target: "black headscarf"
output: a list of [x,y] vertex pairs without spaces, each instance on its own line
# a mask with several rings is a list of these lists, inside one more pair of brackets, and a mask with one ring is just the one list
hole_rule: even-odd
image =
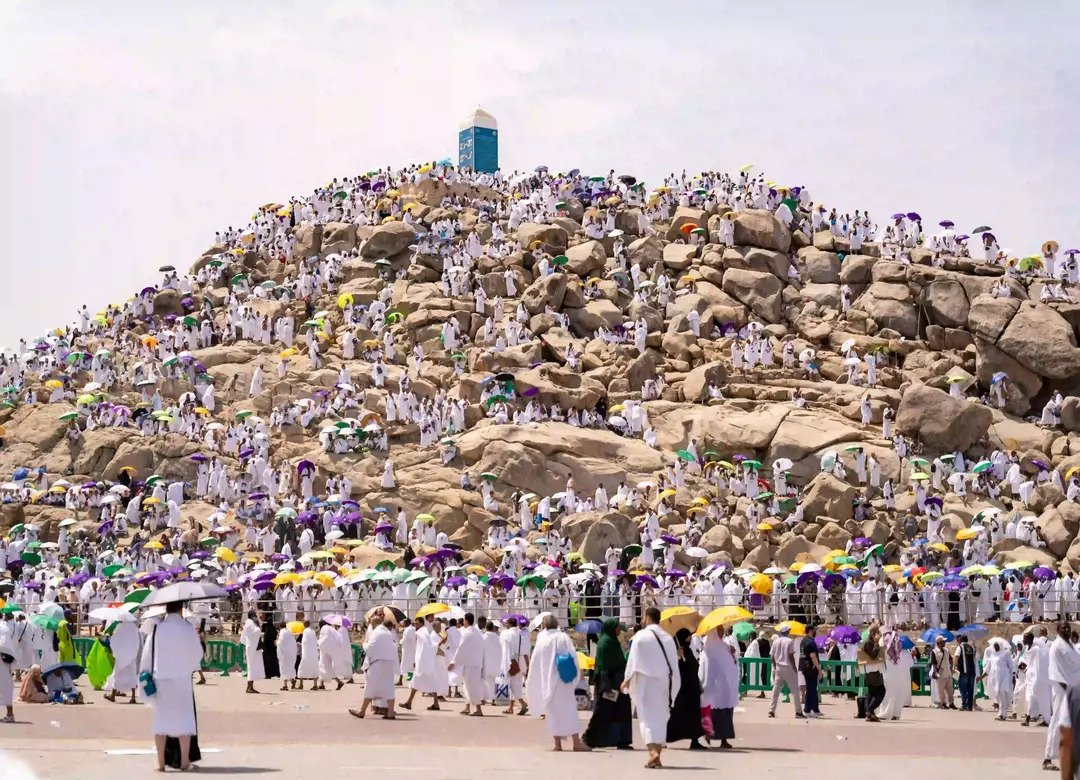
[[617,636],[619,621],[615,618],[609,618],[603,621],[602,632],[598,641],[594,677],[598,685],[605,689],[615,689],[623,682],[626,665],[626,658]]

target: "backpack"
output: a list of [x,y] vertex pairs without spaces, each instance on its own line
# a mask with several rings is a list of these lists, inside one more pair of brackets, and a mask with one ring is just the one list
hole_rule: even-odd
[[556,655],[555,659],[556,667],[560,679],[565,683],[570,683],[575,681],[578,676],[578,672],[576,659],[572,653],[561,653]]

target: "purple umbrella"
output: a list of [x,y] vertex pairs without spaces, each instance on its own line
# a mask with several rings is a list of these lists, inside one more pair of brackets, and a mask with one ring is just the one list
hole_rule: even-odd
[[796,583],[797,587],[801,588],[810,583],[816,583],[819,578],[819,572],[811,571],[799,575]]
[[894,213],[891,217],[891,219],[895,220],[900,219],[905,219],[907,214],[903,213]]
[[457,587],[465,585],[467,581],[465,577],[457,576],[452,576],[446,580],[446,585],[449,587]]
[[679,542],[678,538],[673,536],[669,534],[664,534],[660,536],[660,540],[668,544],[678,544]]
[[855,627],[844,625],[834,627],[830,632],[828,636],[839,644],[855,644],[859,643],[861,637],[859,632]]
[[255,578],[258,581],[266,580],[268,579],[272,580],[276,575],[275,571],[269,570],[265,570],[257,574]]
[[113,527],[113,521],[110,520],[100,524],[97,530],[98,534],[103,536],[111,532]]
[[951,591],[953,592],[962,590],[967,587],[967,583],[962,581],[949,581],[944,584],[943,589],[946,591]]
[[922,218],[918,213],[914,212],[908,212],[906,216],[910,220],[917,221],[921,222]]
[[639,588],[646,584],[648,584],[653,587],[657,587],[657,581],[653,576],[646,574],[642,575],[638,575],[634,584],[634,587]]
[[954,223],[950,220],[943,220],[939,222],[939,226],[946,228],[950,228],[954,227]]
[[346,499],[341,502],[341,507],[346,508],[359,509],[359,504],[354,500],[350,499]]
[[240,583],[233,583],[225,586],[225,592],[230,593],[237,591],[242,587]]
[[830,590],[836,587],[844,585],[843,577],[837,574],[831,573],[827,573],[822,579],[823,586],[826,590]]
[[673,578],[682,578],[687,576],[685,572],[675,569],[670,569],[664,572],[666,577]]
[[249,494],[248,499],[254,501],[258,501],[267,498],[267,493],[263,492],[256,492]]
[[192,552],[189,557],[193,559],[208,559],[210,556],[210,552],[206,550],[197,550]]
[[943,501],[941,497],[935,496],[931,496],[925,499],[924,503],[927,504],[935,505],[939,507],[943,507]]
[[819,635],[814,637],[814,641],[817,648],[821,652],[825,651],[828,647],[829,641],[829,637]]
[[302,460],[296,465],[297,472],[301,474],[306,472],[315,470],[315,465],[309,460]]
[[314,523],[318,517],[318,513],[314,511],[308,510],[299,514],[297,518],[297,522],[306,524],[309,523]]
[[351,523],[355,523],[360,522],[363,520],[362,516],[360,512],[354,510],[346,513],[344,518],[345,522]]
[[522,397],[532,397],[536,395],[540,390],[536,387],[531,387],[522,392]]
[[1032,573],[1032,576],[1040,580],[1048,580],[1055,579],[1055,574],[1053,570],[1045,566],[1035,567]]
[[[248,458],[254,454],[254,448],[250,447],[247,447],[240,450],[237,456],[242,459]],[[252,497],[254,497],[254,493]]]
[[203,463],[208,461],[210,459],[205,455],[197,453],[190,456],[190,460],[197,463]]
[[44,586],[44,583],[37,581],[30,581],[23,584],[24,589],[31,590],[42,590]]
[[868,546],[872,543],[867,537],[861,536],[852,540],[852,545],[863,546]]
[[253,586],[254,590],[258,592],[264,592],[274,586],[272,580],[258,580]]
[[505,615],[504,620],[515,619],[519,624],[528,623],[528,619],[523,615],[515,613]]
[[284,562],[288,560],[288,556],[281,553],[275,553],[270,556],[269,560],[272,562]]
[[393,525],[388,523],[381,523],[376,525],[374,529],[374,533],[387,533],[393,530]]

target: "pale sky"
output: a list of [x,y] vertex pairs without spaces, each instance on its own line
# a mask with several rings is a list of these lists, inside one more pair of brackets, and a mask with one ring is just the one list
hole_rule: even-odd
[[3,0],[0,4],[0,347],[70,321],[83,302],[95,311],[159,280],[158,267],[168,263],[185,270],[211,242],[215,229],[244,223],[260,204],[305,192],[335,176],[455,154],[458,122],[479,104],[498,118],[502,167],[631,172],[655,185],[669,171],[732,170],[750,161],[778,183],[809,186],[815,199],[844,210],[867,208],[880,221],[895,211],[918,210],[928,226],[948,217],[964,232],[985,222],[1014,254],[1030,253],[1049,237],[1068,247],[1080,245],[1080,70],[1078,2],[738,3],[721,2],[535,2],[379,2],[243,0],[172,3]]

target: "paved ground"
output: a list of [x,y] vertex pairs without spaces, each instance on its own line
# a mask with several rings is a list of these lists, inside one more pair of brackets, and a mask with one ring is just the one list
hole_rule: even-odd
[[[404,713],[397,722],[349,717],[345,709],[358,703],[361,687],[353,684],[338,692],[277,692],[265,681],[261,696],[244,696],[242,677],[212,678],[198,690],[201,742],[208,750],[198,775],[270,774],[282,778],[311,777],[313,773],[382,770],[422,771],[426,780],[495,776],[517,778],[563,770],[608,779],[641,770],[644,752],[598,751],[591,755],[551,755],[544,725],[537,719],[505,716],[495,708],[487,720],[460,717],[456,705],[441,713]],[[943,712],[922,707],[905,710],[903,721],[876,725],[854,720],[854,704],[845,699],[830,698],[824,703],[825,720],[806,722],[793,720],[791,705],[782,706],[777,719],[768,721],[763,700],[747,699],[736,715],[737,751],[688,752],[683,742],[665,753],[665,764],[696,774],[717,770],[753,772],[755,776],[778,777],[809,769],[817,776],[866,777],[882,769],[923,780],[1050,777],[1038,769],[1047,730],[997,722],[990,712]],[[110,704],[92,691],[89,704],[79,707],[28,704],[16,709],[18,723],[0,727],[0,780],[31,778],[68,778],[78,780],[153,777],[148,708],[141,705]]]

